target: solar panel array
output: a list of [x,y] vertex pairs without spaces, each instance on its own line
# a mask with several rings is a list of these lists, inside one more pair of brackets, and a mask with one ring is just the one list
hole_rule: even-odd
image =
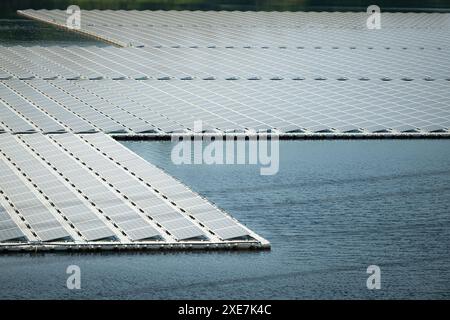
[[236,240],[256,242],[262,239],[234,219],[159,169],[150,164],[102,133],[78,135],[70,133],[62,134],[13,134],[3,133],[0,138],[0,242],[40,242],[91,243],[97,241],[126,244],[139,242],[174,243],[190,241],[217,243]]
[[[233,12],[169,11],[141,11],[81,10],[81,32],[124,46],[229,46],[328,46],[349,46],[353,45],[383,47],[387,46],[404,47],[441,47],[449,48],[450,35],[448,31],[450,24],[450,15],[446,13],[396,13],[382,12],[382,28],[378,30],[368,30],[365,24],[369,15],[365,13],[345,12]],[[27,17],[66,27],[67,12],[60,10],[23,10],[18,12]]]
[[[82,10],[83,18],[81,22],[81,26],[91,26],[95,25],[102,26],[112,25],[125,26],[136,26],[140,25],[151,26],[190,26],[221,27],[225,26],[242,27],[257,27],[264,26],[271,27],[316,26],[325,27],[360,28],[365,27],[367,16],[366,12],[311,12],[242,11],[222,11],[154,10],[144,10],[140,11],[134,10]],[[397,13],[383,12],[383,23],[385,27],[390,28],[404,27],[413,28],[444,28],[450,26],[449,14],[433,13]],[[67,15],[66,10],[38,10],[29,9],[18,11],[20,13],[62,24],[66,23]]]
[[[450,127],[448,109],[450,77],[450,13],[396,13],[382,12],[381,30],[369,30],[366,25],[368,14],[364,12],[260,12],[138,11],[82,10],[81,31],[125,47],[0,47],[2,55],[2,74],[6,82],[22,80],[41,93],[55,99],[56,103],[83,120],[79,128],[62,120],[66,115],[57,115],[55,110],[48,110],[47,103],[38,106],[66,129],[79,133],[86,131],[101,131],[113,134],[152,134],[191,131],[195,120],[202,120],[206,131],[223,132],[239,132],[253,129],[258,131],[277,130],[281,133],[365,133],[393,132],[446,133]],[[60,10],[23,10],[18,13],[34,19],[66,27],[67,12]],[[45,132],[60,130],[57,126],[44,128],[38,127]]]
[[181,132],[192,132],[195,120],[203,120],[203,130],[211,132],[242,132],[250,130],[265,132],[275,129],[282,133],[342,133],[417,132],[421,133],[438,132],[447,132],[450,125],[450,109],[448,105],[450,98],[450,82],[445,80],[425,81],[406,81],[398,80],[371,82],[358,80],[336,81],[302,80],[285,82],[268,80],[252,81],[230,81],[226,80],[206,81],[112,80],[25,80],[12,79],[0,81],[0,124],[4,129],[13,133],[41,132],[48,133],[66,132],[83,133],[100,131],[112,134],[155,134]]
[[[277,132],[288,135],[397,135],[448,135],[450,126],[450,14],[381,13],[382,29],[370,30],[366,28],[367,13],[286,12],[103,11],[82,11],[80,32],[117,45],[109,47],[86,46],[78,47],[0,46],[0,247],[13,244],[48,243],[68,244],[99,243],[125,244],[146,243],[166,244],[247,242],[267,246],[268,242],[172,177],[128,150],[105,134],[128,137],[138,135],[193,134],[194,122],[202,120],[204,133],[224,134]],[[67,12],[60,10],[22,10],[21,15],[66,28]]]
[[292,80],[301,78],[310,79],[321,78],[331,80],[365,78],[371,80],[396,79],[408,81],[428,79],[442,80],[450,79],[450,61],[448,51],[441,48],[431,47],[421,49],[417,48],[332,47],[232,48],[183,48],[161,47],[129,48],[101,47],[92,46],[84,47],[31,47],[16,46],[12,47],[0,47],[3,63],[3,72],[9,76],[21,79],[30,79],[34,77],[44,79],[121,79],[125,78],[138,79],[159,79],[163,80],[176,79],[188,80],[199,79],[207,80],[220,79],[238,80],[253,79]]
[[[7,210],[0,202],[0,241],[5,241],[19,239],[24,237],[24,235],[21,230],[18,226],[11,218],[7,212]],[[0,194],[3,194],[3,191],[0,191]],[[0,166],[1,168],[1,163]]]
[[111,144],[111,138],[105,135],[99,134],[93,135],[83,135],[82,139],[98,150],[101,150],[107,157],[111,158],[122,167],[147,185],[159,191],[158,193],[170,199],[173,204],[192,215],[195,219],[212,231],[222,239],[229,239],[248,235],[248,231],[244,228],[236,223],[234,219],[224,213],[205,199],[199,195],[194,193],[184,185],[172,177],[166,174],[160,169],[147,162],[121,145],[118,146]]
[[[1,197],[3,201],[7,203],[13,211],[8,211],[11,217],[19,218],[25,225],[26,229],[32,230],[28,240],[33,241],[39,240],[44,241],[49,241],[71,237],[69,233],[60,223],[57,218],[57,214],[49,204],[43,201],[47,199],[40,200],[41,194],[33,192],[34,186],[30,185],[26,180],[22,178],[21,173],[8,166],[3,152],[4,139],[8,135],[1,135],[2,143],[2,159],[0,163],[1,173],[0,187],[2,191]],[[0,238],[7,238],[9,233],[7,232],[2,232]]]

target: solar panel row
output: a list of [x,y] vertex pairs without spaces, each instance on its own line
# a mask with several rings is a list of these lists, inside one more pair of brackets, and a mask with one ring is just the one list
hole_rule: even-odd
[[117,146],[112,139],[104,135],[95,134],[93,135],[83,135],[82,137],[93,146],[100,150],[115,161],[121,166],[154,188],[158,190],[160,194],[164,195],[182,209],[208,228],[221,238],[225,240],[249,235],[249,231],[239,225],[231,218],[219,209],[189,189],[181,183],[158,168],[147,162],[129,150],[122,146]]
[[[435,14],[393,13],[383,12],[382,26],[381,30],[368,30],[366,24],[368,13],[334,12],[239,12],[139,11],[82,10],[82,27],[80,31],[125,46],[153,46],[157,45],[172,46],[267,46],[275,45],[312,46],[386,46],[435,47],[444,46],[448,49],[450,36],[447,31],[450,24],[450,14]],[[66,27],[67,12],[59,10],[25,10],[18,13],[34,19]]]
[[14,133],[23,133],[36,132],[37,128],[34,127],[29,123],[8,107],[0,98],[0,122],[5,128]]
[[158,79],[215,79],[251,79],[256,78],[280,80],[289,80],[299,78],[314,79],[320,77],[334,80],[343,78],[358,79],[363,77],[375,80],[386,78],[412,80],[421,80],[425,78],[442,79],[450,79],[450,62],[448,50],[433,48],[389,48],[325,47],[273,48],[260,49],[252,48],[159,48],[151,47],[147,48],[83,47],[0,47],[0,52],[6,61],[14,61],[16,64],[4,64],[4,69],[12,76],[25,79],[29,74],[42,79],[52,79],[57,77],[65,79],[85,78],[90,79],[120,79],[124,78],[139,79],[149,78]]
[[[159,10],[155,11],[145,10],[140,11],[132,10],[82,10],[84,19],[81,24],[86,26],[95,25],[115,25],[173,26],[222,26],[227,25],[237,27],[246,27],[269,26],[277,27],[286,26],[304,26],[353,28],[365,28],[365,23],[368,15],[364,12],[310,12],[242,11],[203,11],[171,10],[167,11]],[[425,13],[397,13],[383,12],[386,28],[398,27],[431,28],[444,28],[450,25],[448,14]],[[18,12],[42,18],[58,23],[65,23],[67,18],[67,12],[63,10],[40,10],[26,9]]]
[[[29,225],[39,240],[46,241],[56,240],[70,237],[69,232],[62,227],[55,215],[54,210],[50,207],[43,204],[36,194],[32,191],[32,187],[19,177],[21,174],[7,166],[6,161],[0,158],[0,188],[3,192],[2,196],[7,200],[17,214],[20,214],[24,219],[26,224]],[[2,145],[1,150],[3,150],[3,145],[4,139],[9,135],[1,135]],[[6,235],[1,236],[6,238]]]
[[248,82],[218,81],[199,82],[195,81],[105,81],[97,81],[90,89],[94,92],[100,87],[119,93],[146,106],[150,106],[153,110],[182,125],[179,129],[188,128],[192,129],[195,120],[202,120],[205,128],[215,128],[222,131],[243,130],[250,128],[258,130],[278,129],[282,132],[302,131],[317,132],[329,130],[341,132],[359,130],[374,132],[389,130],[402,131],[418,130],[429,131],[446,130],[449,126],[449,111],[446,104],[449,99],[448,82],[419,82],[382,81],[374,85],[364,81],[341,81],[326,83],[319,81],[295,81],[289,84],[274,81],[252,81]]
[[[4,208],[0,202],[0,241],[5,241],[19,239],[24,238],[24,234],[23,233],[14,221],[12,220],[5,207]],[[0,198],[4,193],[0,189]]]
[[37,130],[47,133],[70,131],[77,133],[100,131],[108,133],[149,133],[162,132],[169,133],[193,129],[194,121],[202,120],[204,130],[211,131],[232,132],[253,129],[259,131],[278,129],[281,133],[300,132],[369,132],[446,132],[450,126],[450,111],[447,106],[450,96],[449,81],[380,81],[375,83],[367,81],[353,80],[328,82],[316,80],[303,80],[287,82],[265,80],[255,81],[229,81],[225,80],[209,81],[162,81],[150,80],[138,81],[126,80],[73,81],[61,80],[7,80],[0,83],[0,123],[6,129],[14,133],[32,132]]
[[[195,121],[203,120],[203,129],[208,132],[278,131],[282,133],[309,133],[447,132],[450,127],[449,93],[450,63],[448,52],[450,48],[450,14],[383,14],[382,30],[367,30],[367,13],[240,12],[110,11],[82,11],[82,32],[128,48],[72,47],[0,47],[0,242],[19,241],[65,241],[78,243],[106,239],[114,243],[128,243],[150,239],[167,243],[198,239],[213,242],[240,239],[262,239],[202,197],[100,132],[115,134],[140,134],[192,132]],[[25,10],[20,13],[32,18],[65,27],[67,14],[60,10]]]
[[350,33],[348,29],[324,29],[310,28],[301,30],[296,28],[289,30],[281,28],[261,28],[237,29],[232,27],[228,28],[168,27],[163,28],[138,26],[138,27],[95,26],[86,28],[101,39],[109,39],[122,46],[145,47],[161,46],[202,47],[263,47],[282,46],[297,47],[301,46],[344,47],[358,46],[363,47],[395,47],[400,48],[405,47],[409,48],[434,47],[449,48],[449,34],[444,30],[431,30],[397,29],[367,30],[352,30]]
[[[249,27],[271,26],[275,27],[288,26],[306,26],[352,28],[364,28],[368,16],[366,12],[300,12],[234,11],[187,11],[171,10],[167,11],[159,10],[155,11],[145,10],[140,11],[132,10],[82,10],[83,15],[82,26],[98,25],[103,26],[109,25],[150,26],[179,26],[203,26],[207,27],[218,26]],[[429,13],[397,13],[383,12],[383,20],[387,28],[407,27],[412,28],[444,28],[450,26],[449,14]],[[18,12],[50,20],[57,23],[65,23],[67,18],[67,12],[63,10],[39,10],[27,9]]]
[[67,110],[84,120],[94,127],[103,132],[110,133],[124,133],[128,131],[126,127],[109,116],[108,112],[104,112],[93,105],[88,104],[75,95],[70,91],[65,90],[55,84],[57,82],[41,81],[33,81],[27,83],[40,92],[40,93],[49,97],[60,105],[62,108]]
[[[53,241],[79,242],[104,240],[123,243],[148,240],[152,240],[174,243],[178,241],[201,240],[214,242],[255,237],[253,233],[216,207],[159,169],[143,160],[103,133],[78,135],[69,133],[45,135],[41,134],[12,135],[5,133],[0,135],[0,209],[5,202],[11,207],[9,211],[0,210],[0,242],[15,241],[22,238],[31,241],[55,242]],[[19,226],[12,221],[10,214],[22,221]],[[24,227],[28,230],[25,236]]]
[[82,165],[62,150],[55,145],[51,143],[47,137],[43,135],[26,135],[21,138],[33,148],[46,161],[50,163],[52,167],[56,169],[75,186],[76,190],[87,196],[89,201],[94,204],[96,209],[108,217],[108,219],[117,225],[119,230],[123,231],[133,241],[151,238],[160,234],[136,211],[121,200],[116,192],[110,189],[92,174],[83,169]]
[[[48,96],[37,90],[32,86],[33,82],[26,82],[18,80],[10,80],[3,83],[5,87],[7,87],[13,91],[18,95],[22,96],[28,104],[33,106],[40,111],[53,120],[57,122],[67,130],[70,130],[77,133],[85,133],[98,131],[93,126],[71,112],[62,107]],[[62,127],[58,130],[62,131]]]
[[[26,148],[19,144],[14,136],[5,134],[0,136],[0,148],[6,157],[10,158],[12,163],[31,180],[30,182],[45,195],[49,205],[59,210],[62,216],[66,218],[69,224],[75,230],[88,241],[92,241],[116,236],[115,233],[108,228],[95,212],[95,208],[73,191],[53,170],[36,159]],[[51,221],[51,226],[61,226],[55,219]],[[10,188],[5,188],[8,193]],[[15,206],[18,201],[13,201]]]
[[0,98],[3,102],[3,106],[8,106],[11,111],[15,112],[30,123],[45,133],[55,132],[63,132],[66,130],[54,120],[49,117],[43,112],[36,108],[21,96],[9,88],[3,83],[0,86]]
[[[187,217],[177,210],[167,201],[158,196],[154,191],[138,181],[128,172],[119,167],[112,161],[106,157],[92,150],[92,147],[82,141],[77,137],[73,135],[53,135],[52,138],[66,148],[101,177],[103,178],[116,189],[133,204],[160,225],[178,240],[182,240],[205,236],[201,229],[196,226]],[[116,143],[111,140],[109,146],[118,147]]]
[[63,80],[58,80],[54,82],[57,87],[79,97],[86,104],[93,107],[99,112],[107,115],[121,124],[126,128],[137,133],[149,133],[156,132],[150,121],[142,119],[142,118],[126,110],[127,105],[122,105],[109,97],[110,96],[105,96],[100,92],[92,92],[91,85],[81,86],[78,81],[70,82]]

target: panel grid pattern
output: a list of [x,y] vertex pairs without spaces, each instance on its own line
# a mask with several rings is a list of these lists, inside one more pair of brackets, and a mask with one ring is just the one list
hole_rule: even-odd
[[18,174],[8,167],[4,161],[0,158],[0,187],[4,193],[3,193],[14,207],[26,220],[33,232],[43,241],[50,241],[70,237],[70,235],[61,225],[54,215],[50,212],[49,208],[43,205],[40,200],[36,197],[28,186],[20,179]]
[[135,241],[154,237],[161,235],[154,228],[135,211],[124,203],[115,193],[102,184],[100,180],[88,172],[76,161],[52,143],[44,135],[28,135],[21,138],[26,142],[48,162],[66,177],[74,185],[76,189],[81,191],[84,195],[88,195],[89,201],[95,204],[96,209],[101,211],[105,215],[109,217],[120,229],[124,231],[131,240]]
[[24,172],[45,195],[48,199],[50,205],[60,210],[65,217],[67,217],[74,229],[81,233],[88,241],[92,241],[116,236],[94,212],[92,207],[90,207],[84,202],[74,193],[51,171],[42,164],[35,158],[10,135],[0,135],[0,148],[22,172]]
[[277,130],[281,133],[305,132],[310,133],[330,132],[341,133],[365,132],[369,133],[388,132],[447,132],[450,125],[450,110],[447,105],[450,100],[450,81],[443,80],[427,81],[407,81],[397,80],[372,82],[358,80],[336,81],[303,80],[293,81],[229,81],[225,80],[205,81],[187,81],[177,80],[169,81],[147,80],[138,81],[130,80],[71,80],[32,80],[28,81],[8,80],[0,84],[0,91],[3,95],[0,99],[0,123],[6,129],[14,133],[32,132],[38,130],[45,133],[70,131],[81,132],[101,130],[107,133],[120,133],[133,134],[172,133],[192,130],[194,121],[203,120],[203,130],[214,132],[233,132],[253,129],[259,131]]
[[124,78],[139,79],[252,79],[257,78],[279,80],[290,80],[300,78],[312,79],[323,78],[336,80],[344,78],[353,79],[367,78],[373,80],[380,80],[385,78],[400,79],[407,81],[429,79],[450,79],[450,67],[449,50],[433,47],[421,48],[375,47],[343,47],[245,48],[166,48],[152,47],[148,48],[82,47],[18,47],[0,47],[4,58],[19,64],[24,71],[19,72],[7,64],[3,66],[11,76],[18,78],[27,78],[22,74],[32,74],[34,78],[48,79],[61,78],[71,80],[81,78],[94,80],[103,78],[119,80]]
[[[159,225],[170,232],[177,240],[183,240],[206,236],[203,232],[184,216],[164,201],[154,194],[153,190],[141,184],[131,175],[104,156],[93,151],[89,145],[81,142],[76,136],[70,135],[54,135],[53,139],[69,150],[75,156],[97,173],[116,189],[124,196],[141,209]],[[114,142],[113,147],[118,147]]]
[[[204,133],[225,134],[275,132],[288,135],[345,134],[401,134],[412,133],[448,136],[450,125],[450,14],[382,13],[382,30],[368,30],[366,26],[367,14],[346,12],[265,12],[129,11],[82,11],[82,32],[122,47],[76,47],[0,46],[0,242],[29,241],[86,243],[100,240],[115,243],[149,242],[180,243],[190,242],[265,241],[217,207],[176,180],[103,134],[160,136],[179,133],[192,134],[195,121],[202,120]],[[23,10],[22,15],[65,28],[67,13],[61,10]]]
[[12,90],[3,82],[0,86],[0,99],[2,100],[3,104],[8,106],[12,110],[41,130],[44,133],[59,132],[63,132],[65,131],[64,127],[59,124],[53,119],[43,112],[36,108],[21,96]]
[[[24,236],[23,232],[21,230],[17,225],[11,218],[8,213],[6,209],[0,204],[0,241],[5,241],[23,238]],[[0,189],[0,195],[1,197],[4,193]]]
[[181,183],[158,168],[152,165],[122,146],[118,146],[107,136],[94,134],[96,135],[84,135],[83,138],[108,156],[112,158],[122,166],[151,185],[168,198],[193,216],[220,237],[225,240],[239,237],[248,236],[249,232],[230,217],[207,201],[203,198],[196,194]]
[[[375,32],[366,28],[367,14],[350,12],[249,12],[151,11],[127,11],[93,10],[91,11],[82,11],[83,16],[81,32],[107,40],[122,46],[224,46],[258,46],[287,45],[304,46],[310,44],[317,46],[349,46],[357,44],[364,46],[412,46],[416,47],[425,46],[438,47],[443,44],[448,49],[450,36],[448,30],[450,23],[450,14],[404,13],[383,13],[382,29]],[[67,16],[66,11],[56,10],[24,10],[19,13],[31,18],[65,27]]]

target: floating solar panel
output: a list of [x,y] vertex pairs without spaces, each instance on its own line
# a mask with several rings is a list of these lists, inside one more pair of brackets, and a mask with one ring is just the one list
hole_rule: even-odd
[[30,51],[30,47],[18,46],[11,46],[5,48],[9,51],[4,51],[4,54],[12,55],[16,59],[20,59],[28,62],[40,67],[40,71],[36,71],[36,75],[42,78],[47,79],[51,79],[57,77],[68,79],[76,79],[80,77],[80,75],[72,72],[72,71],[63,65],[59,64],[52,59],[53,58],[46,55],[40,52],[46,48],[36,47],[31,47],[34,49]]
[[[2,205],[0,202],[0,242],[3,241],[13,240],[23,238],[25,237],[23,233],[19,227],[17,225],[11,218],[7,211]],[[0,192],[0,197],[2,194],[2,192]]]
[[[131,10],[82,10],[83,14],[82,26],[143,26],[166,27],[170,26],[179,27],[222,27],[226,26],[235,27],[261,27],[265,26],[280,27],[315,27],[330,28],[328,27],[359,29],[366,28],[367,12],[285,12],[247,11],[243,12],[237,11],[189,11],[185,10],[177,11],[173,10],[165,11],[160,10],[156,11],[145,10],[141,11]],[[397,13],[383,12],[384,26],[389,29],[402,27],[411,28],[445,28],[450,26],[449,14],[431,13]],[[19,10],[19,14],[25,15],[50,21],[60,24],[66,24],[67,14],[65,10],[37,10],[30,9],[26,10]]]
[[393,79],[402,79],[406,81],[421,80],[428,78],[439,80],[450,79],[450,61],[448,51],[439,47],[415,48],[383,47],[272,47],[264,49],[260,48],[197,48],[161,47],[129,48],[100,47],[93,46],[89,47],[34,47],[22,48],[0,47],[10,60],[24,60],[20,65],[36,77],[42,79],[52,79],[56,78],[71,79],[81,78],[94,80],[107,79],[117,80],[126,78],[137,79],[230,79],[256,79],[289,80],[300,78],[313,79],[319,78],[338,80],[367,78],[372,80]]
[[60,210],[62,216],[67,218],[69,223],[73,225],[73,229],[87,240],[92,241],[116,236],[115,233],[107,227],[105,223],[95,211],[96,209],[84,200],[67,186],[60,177],[57,176],[52,169],[47,167],[36,159],[27,149],[20,145],[14,137],[10,135],[0,135],[0,148],[5,155],[10,158],[12,163],[26,175],[38,189],[42,191],[48,199],[48,204]]
[[7,106],[4,101],[0,97],[0,123],[2,123],[4,127],[14,133],[27,133],[36,132],[38,129],[25,120],[14,111]]
[[[218,46],[227,47],[238,46],[242,47],[281,46],[342,46],[387,47],[391,46],[404,47],[420,47],[424,46],[449,48],[450,35],[448,33],[450,15],[446,13],[395,13],[383,12],[382,28],[378,30],[368,30],[366,24],[369,15],[365,12],[247,12],[153,11],[140,11],[82,10],[83,17],[81,29],[77,31],[122,46],[207,46],[211,47]],[[23,10],[18,13],[33,19],[66,27],[67,12],[60,10]]]
[[73,113],[62,107],[49,96],[43,94],[33,87],[33,82],[28,82],[16,80],[11,80],[4,84],[13,90],[20,93],[25,100],[54,120],[65,127],[68,131],[72,131],[76,133],[84,133],[97,131],[94,127]]
[[91,135],[82,135],[84,139],[120,164],[124,168],[155,188],[182,209],[186,212],[192,215],[201,223],[207,227],[224,240],[251,235],[249,231],[222,211],[189,189],[181,183],[165,173],[160,169],[147,162],[129,150],[122,146],[118,146],[112,139],[104,135],[97,134]]
[[[91,173],[76,160],[52,143],[50,139],[42,135],[28,135],[21,138],[28,144],[47,161],[75,186],[76,190],[81,192],[88,197],[90,202],[114,223],[118,226],[118,229],[124,232],[133,241],[151,238],[162,235],[151,226],[149,220],[144,216],[139,214],[138,210],[127,204],[118,193]],[[92,153],[96,153],[93,149]]]
[[[20,174],[8,167],[5,161],[0,158],[0,188],[3,192],[0,196],[4,198],[10,205],[16,213],[23,217],[24,224],[28,225],[33,234],[35,234],[35,239],[30,240],[52,241],[60,239],[70,238],[69,232],[62,227],[60,220],[56,218],[56,213],[52,213],[53,209],[46,206],[39,200],[37,195],[32,190],[33,186],[28,184],[21,178]],[[1,135],[2,143],[7,135]],[[3,150],[3,142],[1,149]]]
[[94,127],[106,133],[124,133],[128,132],[125,126],[113,119],[107,114],[103,112],[96,107],[80,99],[80,97],[75,95],[71,92],[59,87],[57,81],[32,81],[32,86],[37,89],[45,95],[53,98],[63,108],[89,123]]
[[[81,87],[77,81],[70,81],[60,80],[54,82],[57,87],[77,96],[86,104],[92,107],[99,112],[108,116],[129,130],[137,133],[154,132],[154,129],[151,124],[146,122],[135,115],[129,113],[113,101],[106,100],[109,97],[104,97],[94,94],[88,89]],[[95,82],[91,84],[95,86]]]
[[9,88],[7,83],[0,83],[0,96],[4,106],[5,104],[12,110],[45,133],[65,132],[64,127],[59,124],[45,113],[40,110],[36,108],[15,91]]
[[2,51],[7,50],[3,47],[0,47],[0,51],[1,55],[2,54],[1,64],[0,71],[2,74],[1,78],[2,80],[7,79],[14,77],[20,79],[31,79],[35,77],[34,74],[25,67],[22,67],[12,62],[5,53],[6,52],[1,52]]
[[[450,14],[383,13],[382,28],[377,30],[366,29],[367,13],[143,11],[84,11],[80,32],[122,47],[21,47],[0,47],[0,249],[24,241],[62,247],[133,245],[172,246],[231,245],[267,247],[269,243],[178,181],[115,142],[103,133],[125,137],[173,134],[192,134],[195,121],[203,121],[203,133],[228,134],[276,132],[288,136],[399,135],[448,136],[450,125],[450,61],[448,53],[450,49]],[[66,28],[67,13],[61,10],[23,10],[20,15]]]
[[134,204],[138,208],[144,211],[146,215],[150,216],[156,223],[160,225],[178,240],[183,240],[205,236],[204,232],[199,228],[187,217],[182,213],[171,206],[169,201],[165,200],[130,174],[103,155],[94,151],[87,143],[80,143],[80,139],[72,135],[53,135],[52,138],[76,156],[95,172],[105,179],[108,184],[110,184]]
[[[374,132],[386,129],[402,132],[409,126],[425,132],[432,128],[446,130],[450,125],[449,120],[450,112],[446,105],[450,98],[447,81],[420,82],[392,81],[367,82],[358,80],[348,81],[331,81],[325,82],[314,80],[284,82],[270,81],[180,81],[125,81],[118,81],[114,88],[115,94],[120,94],[128,99],[139,100],[142,104],[151,106],[153,110],[180,124],[179,129],[192,128],[195,120],[203,120],[205,127],[215,128],[224,132],[237,129],[253,129],[258,130],[277,129],[281,132],[293,132],[304,129],[311,133],[329,131],[350,132],[359,128],[366,132]],[[97,92],[97,84],[101,86],[101,81],[92,86],[93,92]],[[133,111],[139,116],[139,111]]]
[[45,133],[71,131],[77,133],[100,131],[113,134],[136,135],[171,133],[193,130],[194,121],[202,120],[204,129],[211,132],[260,131],[277,130],[282,134],[301,132],[305,133],[333,133],[337,134],[361,132],[368,133],[390,132],[397,133],[421,133],[446,132],[450,126],[450,111],[447,104],[450,99],[449,80],[426,81],[380,80],[369,81],[357,80],[335,81],[303,80],[282,81],[262,80],[258,81],[198,80],[189,81],[177,80],[168,81],[148,80],[100,80],[96,81],[40,80],[8,80],[0,84],[0,91],[3,95],[0,99],[0,123],[14,133],[29,132],[39,130]]

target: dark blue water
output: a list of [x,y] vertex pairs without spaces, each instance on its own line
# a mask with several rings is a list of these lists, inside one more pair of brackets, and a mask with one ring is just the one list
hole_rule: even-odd
[[105,42],[98,41],[94,39],[77,33],[71,32],[43,23],[31,20],[21,19],[0,19],[0,45],[13,46],[13,45],[32,46],[68,46],[72,45],[81,46],[87,46],[91,45],[100,46],[106,46]]
[[[271,252],[172,253],[160,254],[95,254],[73,255],[61,254],[0,256],[0,298],[81,298],[166,299],[185,298],[202,299],[242,298],[246,299],[347,298],[450,298],[450,140],[381,141],[281,141],[280,146],[280,172],[274,176],[259,176],[259,167],[242,165],[214,166],[203,165],[175,166],[170,161],[171,142],[123,142],[130,149],[163,168],[214,202],[270,241],[273,247]],[[80,265],[82,273],[82,290],[70,292],[66,287],[66,267],[71,264]],[[381,290],[369,291],[366,287],[366,268],[373,263],[381,268]]]

